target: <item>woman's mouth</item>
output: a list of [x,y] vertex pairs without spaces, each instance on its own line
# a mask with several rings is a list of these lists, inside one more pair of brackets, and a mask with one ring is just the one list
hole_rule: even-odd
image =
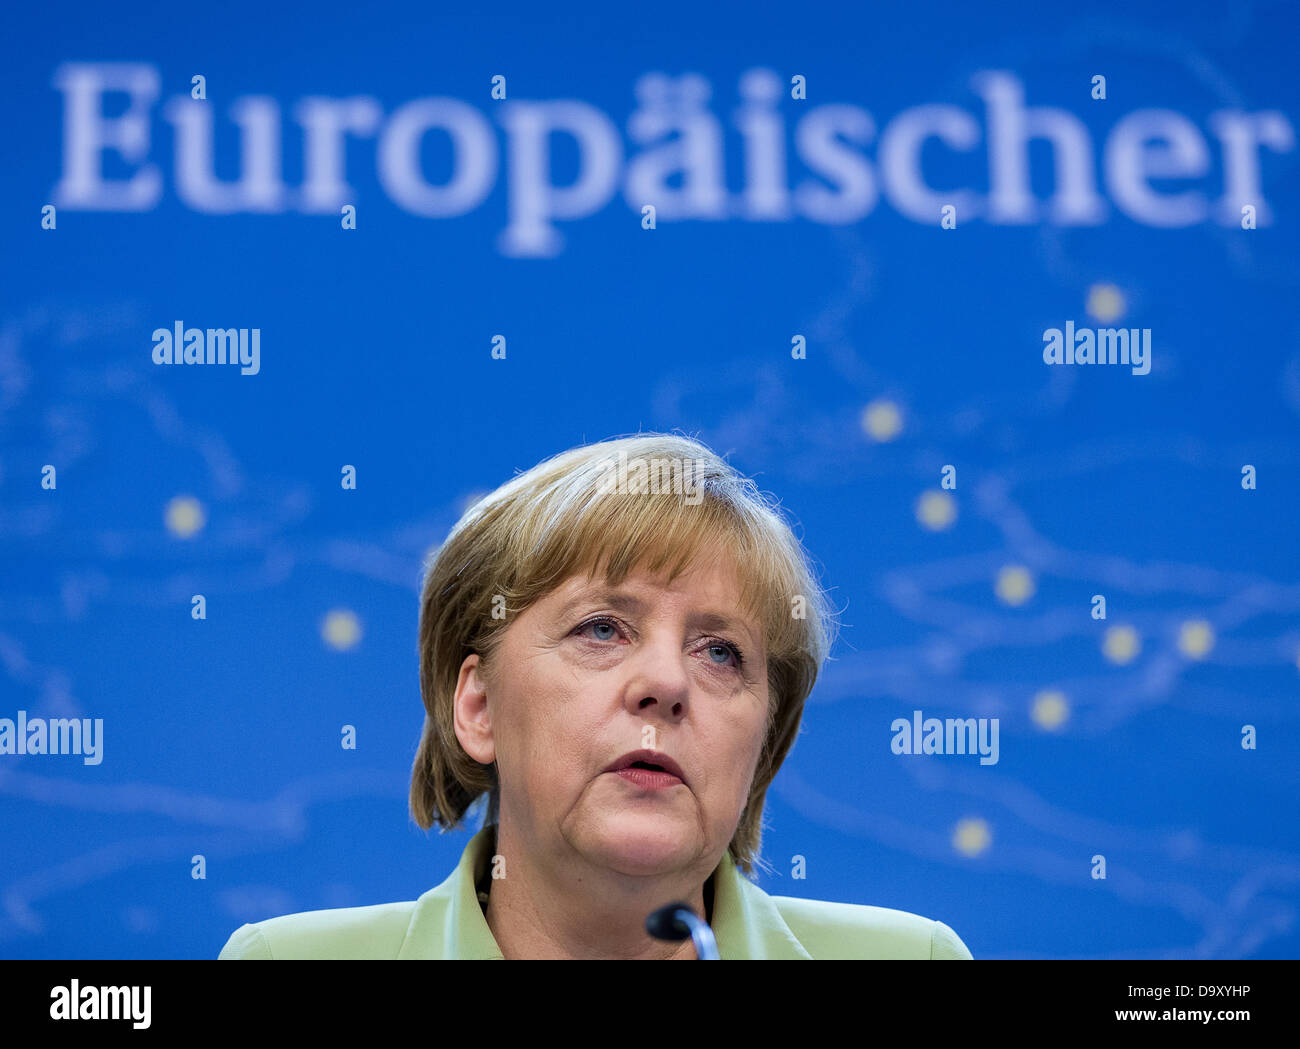
[[682,780],[677,776],[652,763],[638,761],[622,769],[616,771],[616,775],[637,786],[646,789],[663,789],[682,784]]
[[627,782],[644,789],[662,789],[678,785],[686,785],[686,778],[680,766],[672,756],[662,752],[644,749],[627,753],[607,767],[606,771],[617,774]]

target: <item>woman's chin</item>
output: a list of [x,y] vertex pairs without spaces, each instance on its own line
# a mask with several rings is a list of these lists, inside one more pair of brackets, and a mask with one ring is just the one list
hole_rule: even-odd
[[673,821],[661,818],[624,816],[613,819],[600,833],[598,849],[605,866],[624,874],[641,876],[667,873],[684,868],[699,856],[700,848],[695,829],[678,825]]

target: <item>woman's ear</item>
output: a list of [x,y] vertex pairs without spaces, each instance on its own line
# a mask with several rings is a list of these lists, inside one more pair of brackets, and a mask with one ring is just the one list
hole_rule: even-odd
[[470,654],[461,664],[453,700],[454,726],[457,738],[467,754],[480,764],[489,765],[496,760],[495,747],[488,704],[486,675],[479,654]]

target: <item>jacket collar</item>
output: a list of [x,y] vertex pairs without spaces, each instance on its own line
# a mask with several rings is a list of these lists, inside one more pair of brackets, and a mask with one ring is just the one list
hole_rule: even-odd
[[[488,825],[473,836],[466,846],[455,870],[444,882],[424,894],[417,900],[398,959],[456,959],[499,960],[504,959],[477,900],[476,884],[488,875],[495,838],[495,829]],[[787,925],[772,898],[742,875],[727,849],[714,873],[714,894],[711,924],[722,959],[811,959]]]

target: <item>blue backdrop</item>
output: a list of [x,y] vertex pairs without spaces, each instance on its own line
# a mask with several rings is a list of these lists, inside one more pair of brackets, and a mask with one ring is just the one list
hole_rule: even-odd
[[[979,957],[1296,957],[1300,952],[1298,475],[1297,17],[1289,4],[989,5],[580,5],[557,13],[510,1],[473,14],[421,5],[247,4],[9,7],[4,12],[3,288],[0,312],[0,720],[102,718],[98,756],[0,753],[0,954],[15,957],[213,957],[237,925],[292,911],[413,899],[449,873],[469,834],[425,835],[405,811],[409,771],[422,719],[414,641],[421,560],[475,495],[571,445],[649,429],[695,434],[783,500],[831,590],[845,626],[768,803],[767,892],[902,908],[948,922]],[[922,716],[999,718],[999,759],[893,753],[893,721]],[[1150,331],[1147,366],[1047,363],[1044,338],[1066,327]],[[155,347],[176,326],[246,330],[244,364],[155,364]]]

